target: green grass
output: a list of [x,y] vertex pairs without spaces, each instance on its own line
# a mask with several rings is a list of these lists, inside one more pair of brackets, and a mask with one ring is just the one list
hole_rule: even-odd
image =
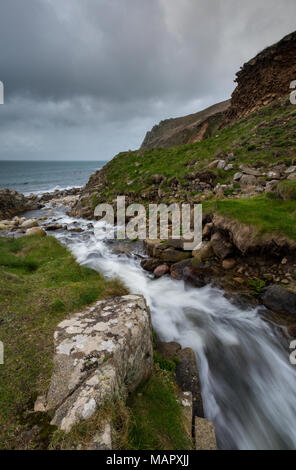
[[174,177],[178,178],[183,187],[184,195],[188,184],[184,176],[190,173],[204,170],[208,163],[230,152],[234,153],[235,159],[232,163],[236,166],[233,170],[227,171],[215,169],[211,170],[216,176],[216,183],[231,183],[233,175],[238,169],[239,164],[260,165],[267,166],[271,163],[284,162],[291,164],[292,160],[296,155],[296,142],[295,138],[296,118],[296,108],[290,104],[289,100],[284,99],[268,106],[228,127],[218,131],[215,135],[206,139],[201,142],[168,148],[144,149],[120,153],[105,166],[103,171],[105,176],[106,184],[99,195],[93,194],[90,203],[94,206],[101,200],[111,200],[119,194],[141,195],[158,189],[159,185],[153,185],[151,175],[160,174],[165,177],[165,181],[162,185],[162,190],[169,200],[171,196],[171,182]]
[[24,418],[32,408],[37,394],[44,392],[47,388],[52,369],[53,349],[53,333],[57,324],[71,312],[78,311],[97,299],[127,293],[118,280],[107,281],[98,273],[90,269],[78,265],[70,253],[54,238],[33,236],[16,239],[0,238],[0,338],[5,347],[4,365],[0,365],[0,449],[27,448],[21,437],[22,432],[31,422],[25,422]]
[[281,197],[285,200],[291,200],[296,201],[296,181],[292,181],[284,180],[285,181],[281,181],[278,185],[278,191]]
[[296,201],[285,201],[277,199],[270,199],[264,196],[260,196],[252,198],[244,199],[230,199],[211,202],[203,204],[203,211],[212,211],[227,217],[235,219],[245,224],[255,226],[258,230],[258,234],[274,233],[285,236],[290,239],[296,241]]
[[137,390],[131,397],[128,403],[131,413],[128,435],[128,444],[127,448],[138,450],[183,450],[191,448],[191,442],[184,429],[184,425],[182,419],[181,406],[176,399],[176,390],[170,374],[168,372],[160,371],[153,374],[149,381],[140,386]]

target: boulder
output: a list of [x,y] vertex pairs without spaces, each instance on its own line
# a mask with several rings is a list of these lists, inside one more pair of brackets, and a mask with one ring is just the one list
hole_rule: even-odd
[[26,233],[26,236],[30,236],[34,235],[45,236],[47,235],[45,231],[40,227],[35,227],[28,229]]
[[218,164],[217,165],[217,169],[223,170],[224,169],[226,165],[226,161],[224,160],[219,160]]
[[[63,228],[63,225],[59,224],[50,224],[46,226],[46,230],[48,231],[52,231],[59,230]],[[78,231],[83,231],[79,228],[78,228],[79,230]],[[76,232],[77,230],[78,229],[74,229]]]
[[191,258],[192,255],[190,251],[184,251],[176,250],[172,248],[168,248],[164,250],[160,250],[156,255],[159,259],[167,263],[175,263]]
[[149,272],[153,272],[161,263],[158,259],[150,258],[146,258],[141,261],[141,267],[145,270]]
[[49,388],[44,405],[45,410],[54,414],[51,423],[66,432],[70,431],[74,425],[92,416],[103,404],[116,398],[125,399],[128,393],[133,391],[141,382],[149,377],[153,368],[152,328],[149,310],[143,297],[138,295],[128,295],[98,302],[81,312],[70,317],[59,324],[54,335],[55,346],[54,367]]
[[203,242],[201,248],[192,252],[193,257],[197,259],[201,262],[211,257],[214,253],[212,247],[211,242]]
[[269,309],[277,313],[286,314],[296,314],[296,294],[278,285],[273,285],[263,289],[261,299],[263,304]]
[[228,258],[228,259],[223,260],[222,265],[223,269],[228,270],[230,270],[234,268],[236,264],[236,263],[235,259]]
[[257,169],[248,167],[244,165],[242,165],[238,168],[246,175],[255,176],[255,177],[259,177],[261,176],[261,172],[258,170]]
[[233,177],[233,181],[235,181],[235,182],[240,180],[242,178],[243,174],[240,172],[236,172],[238,173],[235,173]]
[[286,178],[290,181],[296,181],[296,172],[294,173],[289,174],[288,178]]
[[33,228],[34,227],[38,227],[38,224],[36,220],[32,219],[28,219],[26,220],[21,224],[20,228],[25,229]]
[[212,451],[217,450],[216,433],[214,424],[210,421],[206,419],[202,419],[195,416],[194,422],[195,438],[195,450],[203,450]]
[[216,256],[223,260],[224,259],[233,253],[233,246],[224,236],[221,232],[216,232],[211,238],[211,245],[214,252]]
[[169,273],[170,269],[169,269],[168,265],[164,264],[166,265],[161,265],[159,266],[154,270],[154,274],[156,278],[159,278]]
[[251,175],[243,175],[240,180],[240,185],[242,189],[245,189],[255,187],[257,186],[258,182],[256,177]]
[[198,288],[204,287],[206,285],[211,283],[213,279],[215,273],[213,269],[204,267],[194,267],[188,266],[184,268],[183,273],[183,280],[188,283]]
[[292,174],[296,172],[296,166],[291,166],[284,172],[287,174]]

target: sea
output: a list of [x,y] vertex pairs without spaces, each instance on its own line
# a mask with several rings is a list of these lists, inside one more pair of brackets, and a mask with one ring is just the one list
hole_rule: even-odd
[[40,194],[57,190],[68,189],[75,187],[83,187],[88,181],[90,175],[105,165],[107,161],[0,161],[0,189],[7,188],[11,190],[15,190],[26,195],[31,193]]

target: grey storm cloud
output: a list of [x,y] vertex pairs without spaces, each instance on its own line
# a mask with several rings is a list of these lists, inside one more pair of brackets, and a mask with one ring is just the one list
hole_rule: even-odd
[[234,87],[234,76],[239,67],[261,50],[295,29],[296,0],[250,0],[246,2],[241,0],[1,0],[0,7],[0,78],[5,84],[5,104],[0,106],[0,159],[109,159],[119,151],[139,146],[147,129],[162,119],[198,111],[204,107],[229,97]]

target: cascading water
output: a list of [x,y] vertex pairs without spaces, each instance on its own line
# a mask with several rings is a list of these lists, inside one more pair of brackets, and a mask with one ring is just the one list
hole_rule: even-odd
[[[153,325],[160,338],[165,341],[177,341],[184,347],[191,347],[196,353],[200,374],[205,415],[215,423],[219,449],[296,449],[296,370],[289,364],[289,353],[283,344],[283,338],[278,328],[263,320],[256,309],[242,310],[228,301],[221,290],[208,286],[200,289],[188,287],[182,282],[173,280],[168,277],[155,280],[142,270],[138,259],[114,254],[105,240],[106,234],[103,226],[94,236],[93,232],[76,233],[62,232],[56,235],[61,241],[69,246],[79,263],[100,271],[106,276],[120,278],[131,292],[143,294],[150,306]],[[75,223],[86,228],[88,222],[80,220]],[[64,218],[64,223],[73,223],[74,219]]]

